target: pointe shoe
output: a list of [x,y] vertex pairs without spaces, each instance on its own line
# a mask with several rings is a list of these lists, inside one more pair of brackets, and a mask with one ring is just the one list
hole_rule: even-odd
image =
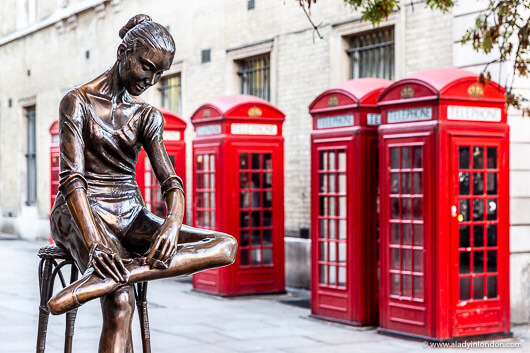
[[124,284],[116,282],[110,278],[102,279],[92,272],[88,272],[78,280],[63,289],[48,301],[48,308],[51,314],[56,315],[62,314],[79,307],[92,299],[108,294]]

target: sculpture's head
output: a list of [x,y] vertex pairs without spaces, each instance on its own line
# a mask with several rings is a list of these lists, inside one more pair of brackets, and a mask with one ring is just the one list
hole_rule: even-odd
[[137,96],[144,92],[146,89],[158,82],[163,72],[169,69],[173,60],[175,50],[175,46],[173,38],[164,26],[152,21],[150,17],[146,15],[136,15],[120,30],[119,34],[123,41],[118,48],[117,55],[118,72],[121,82],[126,90],[131,94]]

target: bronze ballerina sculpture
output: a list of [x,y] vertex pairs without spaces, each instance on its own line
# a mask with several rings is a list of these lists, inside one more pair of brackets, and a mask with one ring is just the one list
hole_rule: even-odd
[[[131,323],[134,307],[133,283],[187,274],[233,263],[237,248],[236,240],[227,234],[193,228],[182,224],[185,204],[185,198],[181,180],[175,173],[164,146],[162,136],[164,120],[159,110],[135,97],[159,81],[162,73],[170,67],[175,53],[175,45],[172,37],[163,25],[153,22],[148,15],[136,15],[119,32],[122,42],[117,49],[117,60],[111,68],[93,80],[68,92],[60,103],[60,187],[50,216],[52,236],[57,244],[67,249],[84,275],[50,299],[48,306],[53,314],[64,313],[92,299],[100,297],[103,315],[103,325],[99,352],[132,352]],[[135,180],[135,164],[142,145],[145,149],[161,187],[167,206],[167,215],[165,219],[158,218],[147,210]]]

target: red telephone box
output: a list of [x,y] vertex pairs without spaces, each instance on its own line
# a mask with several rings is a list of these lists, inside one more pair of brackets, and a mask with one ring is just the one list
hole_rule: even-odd
[[[184,135],[184,131],[186,128],[187,123],[174,113],[163,108],[158,108],[163,115],[165,120],[163,136],[165,146],[169,157],[175,169],[176,174],[183,179],[185,191],[186,163],[186,157]],[[165,217],[166,213],[166,205],[158,182],[145,152],[142,147],[136,166],[136,180],[145,202],[148,210],[159,217]]]
[[202,272],[193,276],[193,286],[196,290],[224,296],[264,293],[284,292],[284,166],[284,156],[282,126],[285,116],[280,110],[260,98],[246,95],[236,95],[217,99],[198,108],[191,119],[196,135],[193,141],[193,226],[218,230],[234,235],[238,241],[239,247],[235,263],[231,266]]
[[381,90],[390,85],[391,81],[373,78],[365,78],[348,81],[322,93],[310,104],[309,110],[313,118],[311,184],[311,231],[312,247],[311,306],[312,316],[354,325],[374,325],[377,321],[378,299],[376,294],[378,290],[377,275],[377,250],[378,136],[377,130],[381,118],[376,99]]
[[418,73],[392,84],[377,97],[382,115],[382,124],[379,129],[380,153],[381,231],[380,331],[403,334],[430,340],[446,340],[464,336],[491,334],[510,335],[509,275],[509,129],[506,119],[504,88],[493,82],[481,85],[475,73],[448,67]]

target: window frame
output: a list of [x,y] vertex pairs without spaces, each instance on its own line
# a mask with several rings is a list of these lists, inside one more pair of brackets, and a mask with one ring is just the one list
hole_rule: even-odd
[[[182,72],[176,72],[169,75],[167,75],[161,78],[158,89],[160,93],[161,102],[161,106],[167,109],[172,111],[178,115],[182,114],[183,95],[182,92],[183,87],[182,82]],[[176,104],[177,108],[175,110],[170,98],[171,96],[170,91],[176,87],[179,89],[178,100]],[[172,79],[179,77],[178,83],[168,83]]]

